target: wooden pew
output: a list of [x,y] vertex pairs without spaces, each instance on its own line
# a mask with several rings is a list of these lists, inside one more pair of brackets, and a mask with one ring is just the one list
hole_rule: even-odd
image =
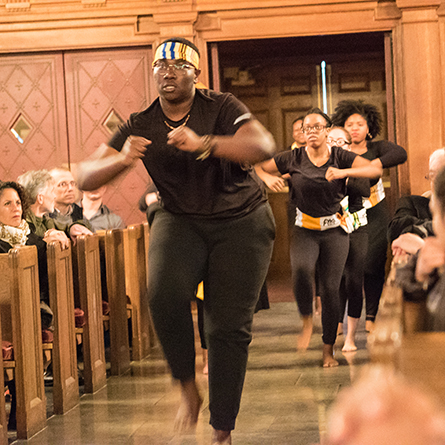
[[125,278],[124,239],[124,234],[123,230],[116,229],[114,230],[109,230],[104,233],[99,235],[100,247],[105,251],[106,276],[108,299],[110,312],[108,317],[110,334],[110,355],[111,375],[122,375],[130,369],[130,351],[128,333],[127,302]]
[[[16,388],[17,412],[17,439],[28,439],[46,426],[46,400],[43,375],[43,362],[40,315],[40,300],[37,253],[35,246],[25,246],[13,249],[7,254],[0,254],[0,274],[2,281],[0,296],[0,310],[2,319],[3,339],[13,342],[14,350],[14,361],[4,362],[4,367],[13,369]],[[8,322],[8,313],[10,317]]]
[[[8,437],[7,426],[6,415],[5,398],[3,395],[0,399],[0,445],[8,445]],[[3,355],[0,358],[0,388],[5,388],[4,379],[3,357]],[[1,328],[1,320],[0,323],[0,335],[2,331]],[[1,340],[1,334],[0,336],[0,342]]]
[[371,361],[388,367],[395,372],[400,373],[412,382],[423,387],[438,398],[445,407],[445,380],[443,376],[443,370],[445,366],[445,332],[422,332],[426,310],[425,303],[412,303],[403,301],[402,290],[395,281],[395,266],[393,265],[382,294],[374,332],[368,336],[368,346],[370,353]]
[[48,274],[50,301],[50,306],[54,314],[54,338],[52,350],[53,382],[53,402],[55,414],[63,414],[79,403],[79,391],[75,332],[74,313],[73,279],[71,247],[62,251],[59,241],[48,244],[47,254],[48,262]]
[[77,240],[75,248],[73,250],[73,270],[74,278],[77,282],[80,308],[84,311],[85,317],[85,324],[82,330],[84,369],[85,393],[93,393],[100,389],[106,385],[106,367],[104,345],[102,310],[99,246],[99,237],[95,235],[92,236],[80,236]]
[[147,293],[147,261],[146,250],[148,247],[148,236],[145,228],[143,224],[130,225],[125,231],[124,229],[125,263],[126,289],[132,305],[132,360],[140,360],[146,357],[150,352],[150,326],[151,322],[149,312]]

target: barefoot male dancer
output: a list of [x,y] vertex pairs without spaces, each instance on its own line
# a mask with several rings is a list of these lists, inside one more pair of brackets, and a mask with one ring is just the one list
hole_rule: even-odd
[[104,147],[99,148],[102,152],[98,159],[84,162],[79,168],[79,185],[83,190],[96,189],[141,159],[162,196],[162,209],[156,213],[151,227],[149,257],[149,299],[155,327],[173,376],[180,381],[182,396],[175,427],[183,430],[197,421],[202,401],[195,380],[194,334],[190,305],[199,282],[205,282],[205,331],[208,348],[209,376],[210,422],[213,428],[212,444],[229,444],[239,408],[246,366],[254,310],[270,261],[274,236],[274,223],[271,210],[251,165],[271,157],[276,149],[271,135],[250,113],[247,107],[230,94],[195,89],[199,73],[199,52],[195,45],[183,38],[172,38],[163,42],[156,50],[153,66],[153,77],[159,96],[146,110],[133,114]]

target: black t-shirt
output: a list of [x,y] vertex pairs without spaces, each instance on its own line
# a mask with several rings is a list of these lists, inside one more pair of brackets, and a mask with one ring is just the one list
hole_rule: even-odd
[[[267,199],[261,182],[251,166],[246,166],[211,156],[203,161],[197,159],[197,154],[182,151],[167,143],[167,135],[171,130],[166,123],[174,127],[181,125],[187,117],[177,123],[166,119],[158,98],[146,109],[139,113],[132,114],[126,124],[122,125],[109,142],[110,146],[120,151],[128,136],[133,135],[145,137],[152,142],[147,148],[143,161],[148,172],[159,191],[164,208],[173,213],[214,219],[237,217],[247,214]],[[186,125],[200,135],[234,135],[242,125],[253,118],[246,106],[229,93],[219,93],[209,90],[197,90]]]
[[344,198],[346,191],[346,179],[335,180],[331,182],[327,181],[325,177],[328,167],[343,168],[350,168],[354,160],[357,155],[351,152],[342,149],[338,147],[332,147],[329,160],[322,166],[317,167],[310,160],[304,147],[277,154],[274,159],[281,174],[289,173],[291,176],[290,180],[291,184],[291,194],[290,199],[293,206],[298,208],[301,212],[313,217],[319,217],[331,215],[341,211],[340,201]]
[[[382,140],[378,141],[367,141],[367,152],[363,153],[361,156],[371,161],[378,158],[381,161],[383,168],[389,168],[404,163],[407,159],[407,154],[404,148],[398,145],[386,140]],[[375,179],[370,181],[371,186],[375,185],[380,179]]]

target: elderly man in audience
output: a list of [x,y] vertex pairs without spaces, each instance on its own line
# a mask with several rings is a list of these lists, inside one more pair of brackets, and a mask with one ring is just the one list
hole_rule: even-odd
[[54,181],[55,203],[55,211],[49,214],[55,221],[57,225],[67,226],[70,227],[69,232],[71,239],[75,242],[76,237],[83,235],[91,235],[93,231],[89,222],[84,219],[82,210],[75,202],[77,198],[78,191],[76,182],[70,170],[60,167],[51,170],[50,173]]
[[429,158],[429,171],[426,177],[430,182],[430,190],[421,195],[417,195],[405,196],[400,199],[394,216],[390,222],[388,228],[388,239],[391,244],[393,256],[397,261],[406,260],[408,256],[414,254],[423,246],[425,237],[434,235],[432,224],[432,217],[430,207],[430,199],[434,184],[433,182],[438,173],[445,165],[445,148],[441,148],[434,151]]
[[397,282],[402,288],[405,301],[426,303],[427,313],[424,325],[427,330],[434,331],[445,331],[445,296],[444,292],[445,280],[443,273],[445,264],[445,171],[443,167],[437,175],[434,182],[430,204],[434,236],[427,237],[418,252],[411,257],[406,265],[397,270]]
[[58,227],[53,219],[49,217],[49,213],[54,212],[55,197],[54,188],[54,180],[47,170],[40,170],[36,171],[29,171],[25,173],[18,178],[18,183],[22,185],[29,199],[29,208],[25,215],[25,218],[29,226],[31,231],[42,238],[50,234],[61,242],[62,246],[67,247],[69,242],[67,235],[62,231],[65,227]]

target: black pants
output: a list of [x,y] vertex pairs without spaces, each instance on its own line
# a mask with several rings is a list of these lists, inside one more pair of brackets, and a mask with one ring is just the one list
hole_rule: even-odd
[[387,229],[389,221],[389,210],[385,199],[367,211],[369,243],[365,269],[364,285],[366,302],[366,320],[374,320],[376,316],[385,280],[385,270],[387,255]]
[[204,304],[204,327],[208,352],[209,374],[209,405],[211,416],[210,423],[215,429],[230,430],[234,428],[238,412],[247,363],[248,347],[251,341],[251,328],[254,311],[261,287],[265,279],[271,258],[275,228],[272,212],[268,204],[262,204],[245,217],[229,220],[205,220],[172,214],[164,210],[157,211],[151,227],[149,257],[149,294],[151,311],[156,330],[174,378],[185,382],[195,376],[195,357],[193,324],[190,308],[190,302],[200,281],[204,280],[205,295]]
[[312,314],[312,305],[314,293],[315,269],[318,261],[319,274],[318,281],[320,288],[320,294],[322,302],[322,312],[323,340],[324,344],[331,345],[335,344],[339,313],[339,291],[341,279],[349,248],[349,235],[340,227],[323,231],[309,230],[295,226],[291,244],[291,261],[294,293],[301,316],[308,316]]
[[348,316],[355,318],[360,318],[363,306],[363,289],[365,265],[368,242],[368,233],[367,226],[363,226],[350,234],[350,240],[349,251],[340,287],[340,315],[339,322],[343,321],[347,301],[348,303]]

